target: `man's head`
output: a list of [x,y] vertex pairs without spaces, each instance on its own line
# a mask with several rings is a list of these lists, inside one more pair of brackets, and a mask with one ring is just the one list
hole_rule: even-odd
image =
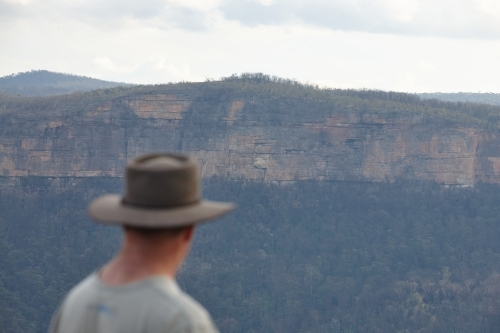
[[193,225],[174,228],[166,228],[158,229],[142,228],[127,226],[123,226],[124,234],[124,240],[123,249],[127,256],[134,255],[141,261],[161,262],[167,264],[175,270],[177,269],[188,254],[193,238],[195,226]]
[[167,229],[188,226],[210,220],[225,214],[234,208],[233,204],[203,200],[201,196],[201,186],[198,163],[187,155],[168,153],[159,153],[140,156],[128,162],[126,170],[126,191],[124,196],[112,195],[103,196],[93,201],[89,207],[89,213],[92,218],[102,223],[126,225],[130,227],[149,229]]

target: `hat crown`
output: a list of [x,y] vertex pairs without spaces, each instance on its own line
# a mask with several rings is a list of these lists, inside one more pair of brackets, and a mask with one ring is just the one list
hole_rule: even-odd
[[175,169],[182,168],[184,164],[179,159],[173,158],[170,156],[155,156],[138,162],[143,170],[158,171]]
[[127,165],[126,172],[126,191],[122,202],[127,205],[137,206],[147,208],[168,208],[193,204],[199,202],[201,195],[198,163],[187,155],[177,154],[160,153],[147,155],[131,160]]

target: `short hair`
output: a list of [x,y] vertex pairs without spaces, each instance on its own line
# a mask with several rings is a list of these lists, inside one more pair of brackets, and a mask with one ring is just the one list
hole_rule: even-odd
[[175,237],[179,235],[190,227],[191,225],[176,227],[164,228],[151,228],[139,227],[127,225],[123,225],[123,229],[127,232],[133,232],[139,234],[144,237],[150,237],[162,234],[167,235],[171,237]]

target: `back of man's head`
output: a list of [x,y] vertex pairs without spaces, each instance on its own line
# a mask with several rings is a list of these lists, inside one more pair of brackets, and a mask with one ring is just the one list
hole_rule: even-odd
[[145,228],[125,225],[123,227],[125,233],[133,233],[145,238],[159,237],[172,238],[176,237],[185,232],[191,227],[191,225],[172,228]]

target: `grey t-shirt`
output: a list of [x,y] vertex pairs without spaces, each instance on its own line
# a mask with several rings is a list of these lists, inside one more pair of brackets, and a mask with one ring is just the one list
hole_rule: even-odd
[[103,284],[99,279],[97,273],[93,273],[72,289],[53,317],[49,333],[167,333],[214,333],[218,332],[207,311],[198,303],[188,295],[182,292],[174,280],[164,277],[153,277],[126,285],[114,287]]

